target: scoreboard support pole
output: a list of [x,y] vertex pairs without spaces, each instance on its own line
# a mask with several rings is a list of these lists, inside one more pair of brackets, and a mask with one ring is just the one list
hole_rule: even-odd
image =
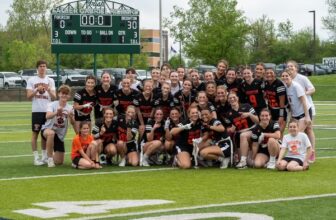
[[133,65],[133,54],[131,52],[130,57],[130,67],[134,66]]
[[94,75],[96,78],[97,80],[97,68],[96,64],[97,58],[97,53],[94,53],[94,60],[93,65]]
[[57,77],[56,88],[57,86],[56,91],[57,91],[60,85],[59,78],[60,80],[60,54],[58,53],[56,53],[56,73]]

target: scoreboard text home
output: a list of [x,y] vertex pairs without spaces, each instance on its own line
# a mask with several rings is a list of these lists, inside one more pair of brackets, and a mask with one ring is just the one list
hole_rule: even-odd
[[52,53],[129,53],[140,53],[139,18],[139,11],[135,9],[120,3],[104,0],[82,0],[61,5],[56,7],[51,10],[52,27],[51,42]]

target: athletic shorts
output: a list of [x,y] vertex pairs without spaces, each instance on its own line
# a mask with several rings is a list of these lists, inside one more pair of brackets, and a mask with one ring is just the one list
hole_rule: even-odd
[[262,145],[259,145],[257,153],[261,153],[267,155],[269,157],[270,157],[270,153],[269,153],[267,145],[266,147],[262,147]]
[[[64,143],[63,141],[59,139],[58,135],[55,132],[54,139],[54,152],[63,152],[64,154],[65,150]],[[44,128],[41,132],[42,132],[42,135],[41,135],[44,140],[46,140],[46,139],[43,134],[45,130]]]
[[230,157],[231,155],[232,142],[230,137],[229,137],[225,139],[223,139],[221,140],[216,142],[214,141],[213,140],[211,144],[214,145],[218,146],[220,148],[224,155],[224,157]]
[[75,112],[75,116],[74,117],[75,121],[91,121],[90,113],[89,115],[83,115],[79,116],[76,110]]
[[295,161],[301,166],[303,166],[303,162],[299,159],[295,158],[286,157],[281,160],[283,160],[287,161],[289,163],[291,161]]
[[[277,121],[279,120],[280,114],[280,109],[271,109],[270,107],[271,117],[272,115],[272,120]],[[287,121],[287,112],[285,108],[284,111],[284,121]]]
[[32,112],[32,131],[34,132],[38,132],[40,131],[43,124],[45,124],[46,120],[46,112]]
[[79,162],[82,157],[78,156],[76,157],[72,160],[72,164],[76,166],[75,168],[78,168],[79,164]]
[[137,146],[135,142],[136,141],[131,141],[133,142],[126,143],[127,150],[127,154],[133,152],[137,152]]
[[192,145],[182,146],[176,146],[178,145],[175,146],[177,153],[177,154],[181,152],[187,152],[191,155],[192,155],[193,147]]
[[[304,113],[296,117],[293,117],[294,119],[299,120],[305,117],[305,114]],[[308,111],[309,113],[310,119],[313,120],[312,111],[311,107]]]

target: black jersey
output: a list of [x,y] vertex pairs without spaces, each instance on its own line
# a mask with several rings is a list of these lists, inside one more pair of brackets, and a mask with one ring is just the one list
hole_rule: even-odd
[[[92,132],[92,133],[96,139],[100,139],[103,140],[103,144],[114,143],[116,142],[117,133],[118,131],[118,127],[117,120],[112,120],[110,126],[108,126],[101,120],[96,120],[95,126],[93,127]],[[101,130],[103,126],[105,128],[105,132],[101,135],[99,135],[99,134]]]
[[96,103],[96,94],[91,95],[87,92],[85,88],[83,88],[75,93],[73,101],[79,104],[80,105],[91,103],[91,106],[89,107],[84,108],[80,110],[76,110],[75,113],[75,117],[76,121],[78,118],[80,121],[80,116],[81,118],[82,116],[83,120],[89,120],[90,118],[90,114],[92,111]]
[[[193,123],[190,130],[184,130],[180,132],[180,137],[177,141],[176,145],[178,146],[185,147],[192,149],[193,147],[193,139],[195,139],[201,137],[202,122],[199,120],[194,124]],[[190,121],[185,121],[187,122],[183,123],[184,125],[190,123]]]
[[[280,130],[280,128],[278,122],[272,121],[270,121],[266,128],[262,128],[259,124],[254,128],[252,130],[252,134],[251,138],[253,142],[258,142],[258,139],[262,132],[263,133],[273,133]],[[267,144],[269,138],[265,137],[262,143],[259,144]]]
[[225,103],[217,102],[215,102],[215,106],[217,115],[217,118],[222,122],[225,127],[227,126],[225,119],[228,112],[231,108],[232,107],[228,104],[227,100]]
[[[162,121],[160,123],[160,127],[156,128],[154,131],[154,135],[153,140],[158,140],[163,141],[165,134],[164,123],[166,122]],[[147,140],[147,134],[150,133],[154,126],[155,122],[153,119],[149,119],[146,125],[145,131],[146,135],[144,135],[144,139],[146,143]]]
[[169,116],[171,108],[174,107],[174,97],[173,97],[170,92],[167,98],[164,98],[162,94],[162,93],[158,93],[160,94],[154,94],[154,98],[153,107],[155,108],[160,107],[162,109],[165,120]]
[[208,132],[209,138],[214,141],[217,142],[228,137],[226,130],[223,132],[218,132],[210,129],[209,127],[211,126],[215,126],[222,125],[222,124],[219,120],[215,119],[211,119],[207,125],[208,126],[203,125],[204,129],[204,131]]
[[179,107],[182,109],[182,113],[183,119],[188,119],[187,112],[190,106],[196,99],[196,94],[192,89],[191,92],[187,95],[183,94],[183,90],[179,90],[174,96],[174,105]]
[[126,95],[122,90],[123,89],[119,89],[116,93],[116,94],[118,101],[119,102],[117,107],[116,108],[119,114],[125,114],[126,110],[129,105],[133,105],[134,100],[138,94],[138,92],[132,89],[130,93]]
[[113,108],[114,106],[114,101],[117,99],[116,94],[116,88],[114,85],[110,85],[110,86],[106,92],[102,87],[102,85],[97,85],[95,88],[97,99],[97,103],[95,107],[95,119],[103,117],[103,115],[102,111],[104,107],[108,107]]
[[225,83],[225,74],[220,77],[217,76],[217,74],[215,74],[215,81],[217,86],[222,85],[226,84]]
[[249,112],[255,115],[256,115],[256,113],[254,109],[251,105],[246,103],[247,104],[241,104],[238,110],[239,111],[236,111],[231,108],[228,112],[225,120],[228,125],[233,125],[236,127],[236,131],[240,131],[249,129],[254,127],[255,125],[255,123],[249,118],[251,117],[243,118],[242,118],[240,113],[243,112]]
[[143,118],[144,123],[147,124],[148,119],[151,117],[151,113],[153,108],[153,103],[154,101],[152,93],[151,95],[147,100],[144,96],[143,93],[138,93],[133,101],[134,106],[135,106],[139,108]]
[[197,105],[198,110],[201,111],[205,109],[209,109],[211,113],[216,111],[216,109],[214,105],[210,102],[209,102],[206,104],[207,105],[203,107],[198,104]]
[[241,79],[238,79],[234,80],[234,82],[230,83],[229,84],[226,80],[224,83],[225,88],[226,87],[228,93],[233,92],[237,94],[240,99],[241,99],[241,85],[243,81]]
[[241,88],[242,96],[246,97],[245,98],[245,100],[241,100],[242,103],[247,103],[251,104],[253,108],[258,110],[258,112],[264,108],[266,108],[266,103],[264,99],[263,90],[264,88],[262,80],[254,79],[251,84],[249,84],[245,81],[242,83]]
[[[267,80],[265,83],[265,87],[264,92],[265,90],[266,98],[268,103],[268,107],[271,109],[279,109],[280,107],[280,101],[279,97],[282,96],[286,96],[286,89],[283,83],[278,79],[276,79],[271,85]],[[284,99],[287,100],[287,98]]]
[[195,92],[204,91],[206,90],[206,84],[203,82],[202,82],[197,86],[196,87],[193,83],[192,86],[192,88]]
[[[170,119],[169,118],[170,121],[169,126],[169,130],[170,132],[173,128],[178,127],[178,124],[176,124]],[[181,139],[180,138],[180,132],[179,134],[172,136],[172,140],[176,141],[175,142],[176,144],[177,140]]]
[[[118,129],[118,140],[125,142],[135,141],[135,137],[138,131],[139,127],[139,125],[135,119],[130,120],[132,121],[126,122],[126,120],[125,115],[119,115],[117,118],[117,122],[118,126],[117,131]],[[127,128],[130,128],[133,135],[133,136],[132,140],[127,140]]]

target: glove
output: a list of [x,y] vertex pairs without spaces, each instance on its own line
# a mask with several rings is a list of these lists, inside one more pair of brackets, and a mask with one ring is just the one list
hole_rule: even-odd
[[203,139],[202,138],[201,136],[200,138],[196,138],[192,140],[193,142],[193,143],[197,144],[201,143]]
[[258,139],[258,143],[261,144],[264,140],[264,136],[265,138],[264,133],[261,133]]
[[164,125],[164,129],[169,129],[170,124],[170,120],[168,117],[167,120],[166,120]]
[[188,123],[190,124],[183,125],[179,126],[184,130],[190,130],[191,128],[192,123]]
[[92,102],[88,103],[87,103],[82,106],[85,108],[86,108],[93,107],[91,106]]

